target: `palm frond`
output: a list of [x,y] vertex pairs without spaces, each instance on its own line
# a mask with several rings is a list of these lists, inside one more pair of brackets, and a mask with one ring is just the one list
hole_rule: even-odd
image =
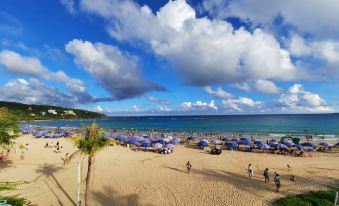
[[74,159],[80,155],[81,151],[79,150],[78,150],[74,152],[70,155],[64,159],[64,165],[67,163],[69,163]]

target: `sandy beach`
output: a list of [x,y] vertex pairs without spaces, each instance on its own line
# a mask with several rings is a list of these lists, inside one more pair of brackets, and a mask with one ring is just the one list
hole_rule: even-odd
[[[90,205],[269,205],[272,200],[286,195],[298,193],[305,191],[325,189],[329,185],[337,184],[339,179],[339,152],[313,153],[313,157],[292,157],[279,155],[233,151],[225,151],[219,156],[212,156],[205,151],[186,147],[182,145],[178,145],[173,154],[165,155],[149,152],[137,152],[123,146],[111,146],[96,155],[90,191]],[[15,191],[0,193],[4,195],[17,195],[28,198],[31,202],[40,205],[75,205],[76,200],[77,160],[64,166],[62,158],[67,154],[76,150],[70,139],[61,138],[57,140],[53,139],[36,139],[30,135],[24,135],[16,140],[18,144],[30,144],[30,150],[18,149],[17,155],[13,148],[9,158],[0,164],[0,181],[7,181],[12,182],[27,181],[17,186]],[[280,192],[276,194],[273,179],[274,170],[281,175],[282,186]],[[44,148],[46,141],[56,143],[58,140],[63,147],[62,153],[55,153],[53,148]],[[266,167],[270,169],[271,180],[269,184],[264,183],[262,172]],[[254,179],[248,179],[246,170],[249,163],[253,164],[254,174]],[[188,160],[192,163],[192,172],[188,175],[185,165]],[[82,178],[84,180],[86,173],[86,161],[83,161]],[[296,175],[297,182],[293,182],[289,180],[291,175]],[[25,151],[24,159],[20,159],[21,151]],[[81,197],[83,197],[85,184],[83,181]],[[289,171],[286,167],[287,163],[292,167]]]

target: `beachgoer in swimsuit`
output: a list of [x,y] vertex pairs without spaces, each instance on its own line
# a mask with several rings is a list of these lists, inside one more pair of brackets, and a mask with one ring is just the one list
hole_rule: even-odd
[[186,164],[187,169],[188,173],[190,173],[192,166],[190,162],[188,161]]
[[265,182],[268,183],[269,183],[269,171],[267,167],[264,171],[263,175],[265,179]]

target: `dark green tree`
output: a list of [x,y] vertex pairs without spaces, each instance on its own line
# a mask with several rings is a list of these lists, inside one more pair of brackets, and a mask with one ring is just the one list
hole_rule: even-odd
[[13,140],[18,137],[19,133],[19,128],[18,121],[15,117],[15,116],[10,113],[6,108],[0,108],[0,147],[9,147],[12,143],[13,145]]

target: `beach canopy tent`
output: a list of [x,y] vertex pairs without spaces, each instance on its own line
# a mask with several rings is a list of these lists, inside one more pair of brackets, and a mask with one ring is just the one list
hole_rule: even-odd
[[199,147],[204,147],[208,146],[208,142],[206,141],[201,140],[198,144]]
[[168,149],[172,149],[176,146],[172,144],[168,144],[164,147]]
[[304,147],[314,147],[317,145],[315,143],[311,142],[307,142],[300,144]]
[[163,145],[159,143],[156,143],[151,146],[156,149],[160,149],[164,146]]
[[319,146],[328,147],[333,147],[333,144],[331,144],[326,142],[322,142],[318,144]]
[[192,136],[189,137],[185,140],[190,141],[194,141],[196,139]]
[[216,145],[217,144],[221,144],[221,141],[216,139],[214,139],[211,141],[213,142],[211,143]]

